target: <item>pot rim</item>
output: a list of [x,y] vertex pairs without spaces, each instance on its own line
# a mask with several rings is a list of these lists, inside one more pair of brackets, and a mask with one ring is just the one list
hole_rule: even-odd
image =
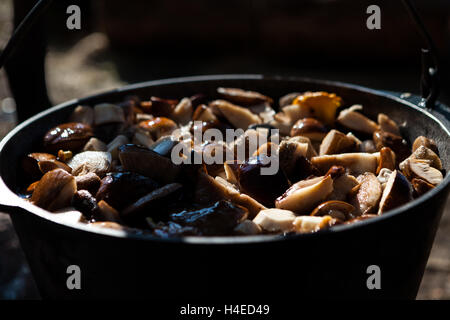
[[[165,243],[179,243],[209,245],[241,244],[275,242],[288,240],[319,237],[328,234],[335,234],[364,227],[384,221],[398,215],[402,214],[432,198],[450,186],[450,174],[448,173],[442,182],[437,187],[418,198],[400,207],[379,216],[348,225],[339,225],[329,229],[314,233],[287,235],[227,236],[206,237],[202,236],[191,236],[176,238],[159,238],[149,234],[128,232],[109,228],[93,227],[83,223],[62,221],[57,219],[54,214],[36,206],[25,200],[9,189],[3,180],[0,172],[0,195],[6,195],[7,201],[6,207],[10,213],[16,209],[27,211],[61,227],[70,228],[99,235],[120,238],[124,238]],[[450,136],[449,128],[439,119],[428,110],[418,106],[411,102],[388,93],[358,85],[336,81],[312,79],[303,77],[267,76],[256,74],[227,74],[223,75],[208,75],[181,77],[147,81],[128,85],[78,99],[73,99],[52,107],[38,114],[23,122],[6,135],[0,143],[0,156],[5,146],[17,133],[30,124],[56,111],[77,103],[82,103],[86,100],[158,85],[173,84],[173,85],[191,82],[227,80],[264,80],[287,81],[301,81],[319,85],[331,85],[359,91],[378,96],[384,97],[414,109],[429,117]]]

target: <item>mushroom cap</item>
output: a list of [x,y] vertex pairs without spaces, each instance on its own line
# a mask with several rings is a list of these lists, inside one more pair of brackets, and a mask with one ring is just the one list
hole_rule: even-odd
[[46,133],[43,140],[44,148],[50,152],[55,153],[59,150],[70,150],[74,152],[81,150],[89,139],[93,136],[93,132],[92,128],[88,125],[81,123],[73,122],[62,124],[53,128]]
[[330,200],[323,203],[318,206],[312,211],[311,216],[324,216],[328,215],[342,220],[346,220],[355,209],[355,207],[347,202],[334,200]]
[[389,177],[383,192],[380,202],[379,207],[378,214],[381,214],[400,206],[412,200],[412,189],[411,185],[404,175],[401,174],[399,170],[394,170]]
[[291,130],[291,136],[303,136],[308,138],[314,141],[321,141],[328,134],[328,130],[322,123],[317,120],[313,118],[305,118],[297,121],[294,125]]

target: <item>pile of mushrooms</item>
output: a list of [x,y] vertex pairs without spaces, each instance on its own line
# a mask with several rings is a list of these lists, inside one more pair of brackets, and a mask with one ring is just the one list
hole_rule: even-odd
[[[342,98],[333,93],[321,92],[289,93],[276,101],[260,93],[233,88],[217,88],[217,96],[209,98],[201,94],[179,100],[152,97],[146,101],[132,96],[117,104],[105,103],[89,106],[78,106],[66,122],[50,129],[43,137],[41,150],[24,156],[22,164],[25,186],[22,195],[37,206],[60,215],[77,212],[76,220],[94,227],[120,229],[129,232],[149,233],[159,237],[284,234],[317,232],[337,225],[353,223],[381,215],[414,199],[434,188],[443,180],[443,168],[435,141],[419,136],[410,147],[402,137],[399,125],[387,115],[380,113],[375,121],[365,116],[361,105],[345,106]],[[245,162],[224,159],[223,163],[175,164],[170,157],[173,148],[183,142],[191,146],[190,153],[206,154],[209,149],[218,147],[229,151],[241,146],[246,147]],[[202,130],[214,128],[224,132],[228,129],[242,129],[245,133],[232,141],[205,141],[199,146],[194,144],[194,131],[200,120]],[[260,170],[265,164],[265,158],[276,154],[280,169],[274,175],[261,175]],[[269,142],[253,150],[249,138],[272,134],[278,130],[279,143]]]

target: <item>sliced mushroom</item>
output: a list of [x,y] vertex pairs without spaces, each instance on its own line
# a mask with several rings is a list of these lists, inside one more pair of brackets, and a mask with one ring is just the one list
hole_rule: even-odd
[[173,140],[171,136],[166,136],[161,138],[153,144],[151,145],[150,149],[163,156],[166,157],[170,156],[172,150],[178,143],[179,142]]
[[133,145],[124,145],[119,148],[119,157],[123,166],[124,170],[138,173],[164,183],[170,183],[174,181],[180,172],[180,166],[176,165],[169,159],[152,150]]
[[117,223],[122,221],[121,220],[119,212],[113,207],[103,200],[102,200],[98,202],[98,209],[96,212],[95,218],[98,220],[102,221],[117,222]]
[[237,185],[238,183],[238,173],[240,165],[237,160],[229,160],[231,161],[226,161],[224,164],[224,170],[226,174],[226,177],[227,181],[233,184]]
[[218,109],[223,115],[234,127],[239,128],[246,130],[249,126],[253,124],[262,122],[260,118],[247,109],[233,104],[228,102],[224,100],[214,100],[210,105]]
[[296,217],[292,211],[279,209],[267,209],[265,210],[261,210],[258,214],[253,220],[253,222],[264,230],[270,232],[281,232],[285,233],[289,232],[293,230],[293,223]]
[[71,204],[76,210],[80,211],[87,220],[93,219],[98,213],[99,208],[96,200],[89,191],[85,190],[78,190],[73,196]]
[[419,178],[424,180],[433,185],[437,185],[443,181],[443,177],[442,172],[430,166],[430,162],[426,160],[415,159],[413,158],[408,161],[408,169],[406,173],[405,173],[408,177],[413,178]]
[[381,214],[389,210],[393,209],[402,205],[412,200],[412,189],[411,185],[407,179],[397,170],[393,171],[388,180],[385,188],[383,192],[379,206],[378,214]]
[[183,98],[176,106],[173,111],[172,116],[173,119],[178,123],[182,125],[185,125],[191,120],[193,112],[193,107],[190,98]]
[[424,194],[434,188],[435,188],[435,186],[422,179],[418,178],[413,178],[411,182],[412,186],[414,190],[414,196],[417,197],[418,197]]
[[382,190],[384,190],[388,180],[393,171],[389,169],[385,168],[382,168],[378,174],[377,178],[379,181],[382,187]]
[[60,161],[56,160],[43,160],[45,161],[40,161],[38,162],[38,166],[43,175],[44,174],[48,172],[59,168],[64,170],[68,172],[68,173],[72,173],[72,168],[70,167],[66,164]]
[[75,108],[71,115],[69,119],[70,122],[82,123],[91,126],[94,124],[94,111],[92,107],[80,105]]
[[424,146],[419,146],[413,153],[411,157],[413,157],[416,159],[424,160],[428,160],[431,167],[433,167],[439,170],[442,170],[442,163],[438,155],[430,149]]
[[217,117],[216,116],[211,109],[207,106],[202,104],[197,107],[192,117],[192,120],[196,121],[209,122],[213,122],[218,121]]
[[274,115],[274,119],[282,120],[291,126],[296,122],[299,120],[306,118],[310,118],[314,117],[314,113],[312,109],[306,105],[292,104],[291,105],[287,105],[283,107],[282,108],[282,112],[278,113],[279,114]]
[[262,122],[266,124],[274,120],[274,116],[276,113],[274,109],[267,103],[262,103],[264,104],[260,104],[249,107],[249,110],[253,113],[258,115],[262,120]]
[[109,152],[110,153],[113,160],[117,160],[118,159],[118,155],[119,153],[118,148],[121,146],[129,143],[129,141],[127,137],[123,135],[118,135],[117,137],[110,142],[107,146],[107,152]]
[[292,139],[288,139],[290,140],[285,140],[281,143],[279,151],[279,155],[280,167],[286,175],[291,182],[296,182],[307,178],[312,175],[317,175],[318,173],[317,169],[312,165],[308,158],[308,154],[312,155],[313,149],[312,145],[305,143],[301,143]]
[[327,134],[328,130],[322,123],[317,120],[313,118],[305,118],[297,121],[292,128],[290,134],[292,136],[301,136],[308,137],[312,141],[316,141],[321,142]]
[[408,157],[411,153],[409,148],[406,142],[402,137],[392,134],[388,132],[380,131],[376,131],[373,135],[373,140],[377,149],[380,150],[384,147],[388,147],[395,152],[396,157],[396,161],[399,163]]
[[274,115],[274,120],[270,121],[269,124],[279,130],[280,135],[285,136],[291,135],[290,134],[290,133],[292,126],[295,121],[293,122],[283,113],[278,113]]
[[107,103],[102,103],[94,106],[94,113],[95,125],[97,126],[114,123],[121,123],[125,122],[125,117],[124,112],[122,108],[116,105]]
[[357,111],[358,110],[362,110],[362,105],[355,105],[347,109],[341,111],[337,119],[337,122],[349,129],[360,132],[368,134],[372,134],[380,128],[376,123]]
[[439,156],[439,152],[436,144],[434,140],[427,138],[423,136],[418,136],[420,137],[417,137],[413,144],[412,151],[413,149],[413,152],[417,150],[420,146],[424,146],[430,149]]
[[392,134],[400,136],[401,135],[400,130],[396,122],[388,117],[388,116],[382,113],[378,113],[378,123],[381,131],[392,133]]
[[372,173],[366,173],[358,177],[358,181],[360,182],[360,186],[357,193],[352,202],[356,210],[355,214],[359,215],[376,212],[380,199],[382,195],[382,190],[381,185],[379,181],[376,176]]
[[77,189],[75,178],[65,170],[61,169],[56,169],[46,173],[39,182],[36,187],[31,198],[31,201],[38,206],[49,211],[54,211],[61,209],[70,205],[73,196]]
[[301,217],[296,217],[293,223],[294,228],[295,232],[300,233],[309,233],[316,232],[320,230],[326,229],[335,224],[336,224],[337,220],[329,216],[325,216],[321,217],[315,216],[299,216]]
[[91,172],[84,175],[77,176],[75,177],[77,185],[77,189],[80,190],[86,190],[90,192],[92,194],[96,194],[100,186],[101,182],[101,180],[99,176],[92,172]]
[[143,121],[139,123],[139,128],[149,133],[154,140],[156,140],[165,135],[169,135],[177,128],[177,124],[172,120],[168,118],[162,117],[157,117],[147,121]]
[[137,129],[132,140],[132,143],[138,145],[143,146],[149,148],[154,144],[154,140],[151,137],[149,133],[143,130],[141,130]]
[[260,155],[264,155],[269,157],[278,155],[279,146],[276,144],[271,142],[267,142],[258,148],[258,150],[254,152],[253,157],[256,157]]
[[171,215],[171,219],[175,222],[183,226],[191,226],[201,230],[202,234],[208,236],[231,234],[236,226],[246,219],[248,215],[247,209],[227,201],[222,200],[209,207],[194,211],[185,211]]
[[312,211],[311,216],[325,216],[327,215],[333,218],[338,219],[343,221],[348,220],[351,216],[352,212],[356,209],[354,206],[348,203],[343,201],[331,200],[332,201],[327,201],[323,203],[318,206]]
[[138,199],[133,203],[123,210],[121,214],[124,219],[136,218],[136,216],[142,215],[149,216],[153,218],[158,218],[158,221],[168,217],[163,217],[165,209],[168,205],[175,202],[179,200],[183,186],[178,183],[172,183],[167,185],[160,188],[154,190],[148,194]]
[[359,146],[359,151],[362,152],[369,153],[373,153],[377,152],[377,149],[373,140],[363,140]]
[[48,131],[44,137],[44,148],[50,152],[55,153],[59,150],[70,150],[76,152],[83,148],[87,141],[93,136],[93,132],[91,127],[85,124],[81,123],[73,123],[68,123],[62,124]]
[[107,146],[105,143],[98,139],[94,137],[92,137],[85,145],[82,151],[107,151]]
[[170,117],[173,113],[175,107],[180,101],[173,99],[166,99],[152,96],[149,101],[142,102],[141,107],[145,112],[151,114],[156,117]]
[[272,105],[273,101],[271,98],[254,91],[246,91],[241,89],[233,88],[227,88],[219,87],[217,90],[218,93],[223,96],[223,98],[232,102],[246,106],[256,105],[262,103],[266,102]]
[[332,200],[342,201],[346,201],[350,193],[355,187],[359,185],[359,183],[357,179],[353,176],[348,174],[345,174],[340,176],[335,179],[333,179],[333,192],[329,195],[327,199]]
[[261,233],[262,231],[261,227],[257,224],[255,223],[251,220],[245,220],[239,224],[234,228],[234,232],[235,234],[243,236],[248,235],[256,235]]
[[350,137],[334,129],[328,132],[328,133],[322,141],[319,154],[324,155],[336,154],[348,152],[355,151],[356,147],[356,141]]
[[334,123],[336,115],[336,111],[342,104],[342,99],[334,93],[320,92],[308,92],[296,97],[292,103],[297,104],[304,107],[308,107],[312,112],[316,118],[325,124],[330,125]]
[[396,159],[395,154],[391,149],[387,147],[383,147],[380,151],[380,157],[378,165],[376,172],[376,174],[379,174],[382,169],[386,168],[390,170],[394,170],[396,167]]
[[273,207],[275,199],[285,191],[289,186],[288,181],[282,171],[278,170],[273,174],[265,174],[261,169],[271,167],[273,164],[269,162],[273,160],[266,156],[262,155],[263,156],[253,157],[239,166],[238,175],[238,182],[240,191],[250,196],[266,206]]
[[342,166],[348,169],[350,173],[354,175],[358,175],[366,172],[370,172],[375,173],[377,168],[379,155],[378,153],[373,154],[367,153],[344,153],[346,154],[332,155],[326,155],[314,157],[311,160],[311,162],[320,172],[325,173],[334,165],[338,166]]
[[293,185],[281,196],[276,201],[276,208],[290,210],[298,214],[309,214],[312,209],[320,202],[327,198],[328,195],[332,193],[333,189],[333,181],[330,175],[325,177],[321,177],[317,179],[313,179],[299,182]]
[[98,202],[104,200],[116,209],[121,210],[141,197],[151,192],[160,186],[158,183],[151,179],[135,173],[129,172],[120,173],[116,172],[114,173],[109,173],[106,177],[102,179],[101,184],[96,194],[96,198]]
[[100,177],[103,177],[110,170],[112,162],[111,154],[109,152],[91,151],[85,151],[76,155],[68,161],[67,165],[72,168],[72,173],[74,176],[86,174],[92,172],[96,174]]

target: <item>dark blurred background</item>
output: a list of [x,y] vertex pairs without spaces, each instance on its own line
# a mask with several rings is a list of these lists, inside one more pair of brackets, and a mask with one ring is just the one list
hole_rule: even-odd
[[[47,43],[46,72],[48,91],[53,104],[131,83],[148,80],[189,75],[232,73],[251,73],[301,76],[350,82],[374,88],[402,92],[419,93],[420,68],[420,48],[424,45],[401,1],[295,0],[238,0],[218,1],[196,0],[128,0],[64,1],[57,0],[44,18],[44,32]],[[37,294],[7,217],[0,214],[0,298],[37,298]],[[441,65],[441,101],[450,105],[450,0],[417,0],[416,4],[438,48]],[[448,204],[419,294],[419,298],[450,299],[450,209]],[[13,127],[16,120],[16,104],[3,70],[0,74],[0,137]],[[11,0],[0,0],[0,46],[4,47],[13,27],[13,6]],[[66,9],[71,3],[81,6],[82,30],[67,30],[66,25]],[[367,7],[373,3],[381,7],[381,30],[366,29]],[[47,106],[41,103],[29,103],[17,107],[38,110]]]

